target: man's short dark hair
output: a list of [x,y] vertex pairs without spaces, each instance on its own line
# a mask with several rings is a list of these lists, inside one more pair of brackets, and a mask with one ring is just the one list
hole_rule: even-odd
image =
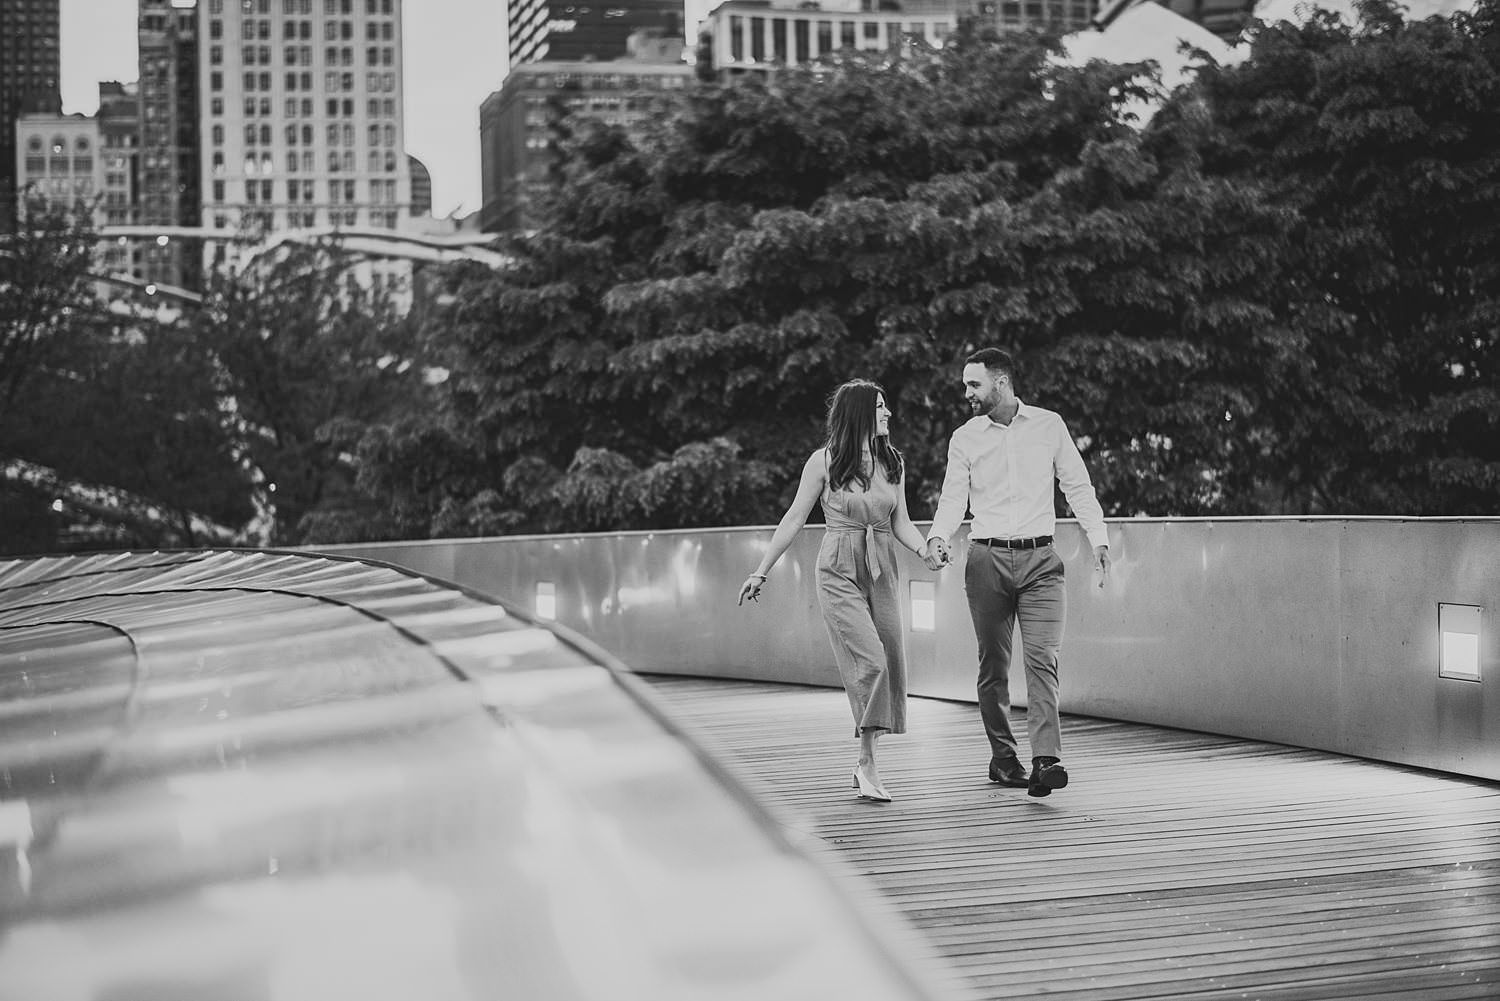
[[965,365],[977,363],[994,372],[1000,372],[1014,378],[1015,367],[1013,357],[1008,353],[998,348],[988,347],[973,352],[965,360]]

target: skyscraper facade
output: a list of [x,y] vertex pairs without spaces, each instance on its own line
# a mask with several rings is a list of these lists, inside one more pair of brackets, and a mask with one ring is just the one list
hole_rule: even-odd
[[16,121],[22,113],[61,114],[60,67],[60,0],[0,0],[0,229],[8,228],[13,221],[17,182]]
[[[197,12],[191,0],[138,0],[139,131],[137,209],[139,223],[167,226],[197,225],[201,200],[198,86]],[[201,285],[201,250],[196,244],[177,239],[142,244],[144,277],[162,284],[192,288]]]
[[[102,190],[101,222],[105,225],[126,225],[139,221],[138,209],[140,114],[139,88],[136,83],[109,81],[98,84],[99,102],[97,117],[99,129]],[[146,248],[143,241],[117,240],[107,242],[102,249],[104,269],[109,273],[125,273],[137,278],[144,278],[144,259]]]
[[650,31],[640,31],[631,37],[627,58],[605,61],[590,60],[566,61],[549,59],[513,65],[500,90],[490,95],[480,106],[482,205],[479,225],[484,232],[531,229],[538,224],[543,203],[553,189],[552,169],[557,159],[551,132],[565,115],[587,117],[629,129],[655,113],[692,83],[692,67],[683,61],[683,39],[679,36],[661,37]]
[[609,0],[601,4],[569,0],[507,0],[507,21],[510,67],[541,60],[562,61],[610,60],[627,57],[627,40],[637,31],[653,31],[665,36],[681,36],[683,32],[684,0]]
[[396,228],[411,206],[410,168],[404,151],[401,0],[199,0],[200,132],[203,144],[201,225],[233,235],[318,226]]

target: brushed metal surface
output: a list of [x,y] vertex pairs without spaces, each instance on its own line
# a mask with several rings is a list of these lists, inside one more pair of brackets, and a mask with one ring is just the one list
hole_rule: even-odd
[[477,1001],[498,998],[568,1001],[870,998],[910,1001],[968,996],[926,966],[930,954],[829,859],[816,859],[658,711],[638,680],[590,646],[498,603],[391,568],[295,553],[197,552],[0,562],[0,1001],[87,1001],[188,998],[210,1001]]
[[[1056,544],[1067,565],[1069,613],[1062,668],[1064,711],[1268,740],[1495,779],[1500,772],[1500,519],[1277,518],[1273,519],[1130,519],[1110,522],[1115,572],[1104,589],[1094,588],[1085,540],[1074,522],[1059,522]],[[528,606],[538,580],[555,584],[558,618],[641,671],[836,685],[838,679],[817,605],[812,565],[822,528],[807,527],[773,571],[758,605],[736,608],[737,588],[768,542],[772,527],[461,540],[331,547],[436,574]],[[935,582],[936,631],[907,633],[913,694],[972,700],[976,656],[959,567],[933,574],[902,549],[904,577]],[[1438,602],[1482,605],[1481,683],[1438,677]],[[1011,686],[1018,705],[1025,701],[1018,670]]]

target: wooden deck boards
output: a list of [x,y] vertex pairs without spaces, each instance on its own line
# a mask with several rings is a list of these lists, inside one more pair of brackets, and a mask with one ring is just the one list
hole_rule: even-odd
[[883,805],[857,800],[848,784],[856,751],[843,692],[790,686],[655,676],[647,679],[665,707],[789,826],[830,846],[892,902],[948,962],[947,974],[981,998],[1178,999],[1457,1001],[1500,998],[1500,785],[1317,752],[1188,732],[1076,717],[1063,720],[1070,787],[1042,800],[986,781],[987,752],[975,706],[919,699],[909,702],[909,733],[881,741],[881,772],[897,802]]

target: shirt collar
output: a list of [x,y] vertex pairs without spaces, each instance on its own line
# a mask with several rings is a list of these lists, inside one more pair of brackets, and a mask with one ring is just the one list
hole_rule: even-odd
[[986,414],[981,416],[988,422],[987,426],[1005,428],[1014,425],[1016,421],[1034,416],[1035,408],[1029,406],[1017,398],[1018,409],[1010,425],[1001,424]]

